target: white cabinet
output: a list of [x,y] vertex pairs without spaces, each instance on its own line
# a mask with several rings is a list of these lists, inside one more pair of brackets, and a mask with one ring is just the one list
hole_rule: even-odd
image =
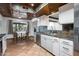
[[38,26],[48,26],[49,21],[49,17],[45,15],[44,15],[40,17],[39,18],[37,25]]
[[41,35],[41,46],[48,50],[50,52],[52,52],[52,38],[49,36],[45,35]]
[[57,56],[59,56],[59,39],[58,38],[46,35],[41,35],[41,46],[43,47],[53,54]]
[[7,48],[7,39],[12,38],[13,38],[13,35],[11,34],[6,34],[6,35],[2,37],[2,55],[4,55]]
[[46,40],[44,35],[41,35],[41,46],[45,48],[46,46]]
[[65,5],[60,7],[59,10],[59,22],[62,24],[74,23],[74,4],[70,3],[71,4],[67,4]]
[[73,56],[73,41],[68,40],[64,39],[60,39],[60,55],[63,56]]
[[54,39],[50,36],[47,36],[46,39],[46,49],[50,52],[52,52],[53,45],[52,44],[52,39]]
[[59,39],[60,40],[59,38],[53,37],[53,42],[52,40],[53,47],[52,51],[53,49],[52,53],[57,56],[59,56],[59,51],[60,43]]
[[65,39],[54,37],[45,35],[41,35],[41,46],[43,47],[53,54],[57,56],[73,56],[73,49],[74,51],[73,47],[74,49],[73,45],[73,41],[72,41]]
[[7,44],[6,37],[5,35],[2,39],[2,54],[3,56],[7,48]]
[[60,24],[57,22],[49,22],[48,29],[49,30],[62,30],[62,24]]

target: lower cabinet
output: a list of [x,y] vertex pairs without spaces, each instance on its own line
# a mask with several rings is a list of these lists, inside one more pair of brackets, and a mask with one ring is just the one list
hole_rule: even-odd
[[59,38],[53,37],[52,46],[53,44],[52,48],[53,47],[52,51],[53,49],[52,53],[57,56],[59,56],[59,44],[60,46],[59,42],[60,44]]
[[66,39],[61,39],[60,42],[60,55],[63,56],[73,56],[73,49],[74,51],[73,46],[73,41],[65,40]]
[[53,54],[58,56],[59,54],[59,39],[57,38],[45,35],[41,35],[41,46],[43,47]]
[[52,44],[52,37],[48,36],[46,40],[46,47],[49,52],[52,52],[53,47]]
[[52,40],[51,42],[52,38],[51,40],[50,37],[51,36],[41,35],[41,46],[48,50],[48,51],[52,52]]
[[41,46],[45,48],[46,48],[46,43],[45,38],[42,34],[41,37]]
[[73,46],[73,41],[68,40],[60,38],[49,36],[45,35],[41,35],[41,46],[43,47],[56,56],[73,56],[73,49],[74,51]]

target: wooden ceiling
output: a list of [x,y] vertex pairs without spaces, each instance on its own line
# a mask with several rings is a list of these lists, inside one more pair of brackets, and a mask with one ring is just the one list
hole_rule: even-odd
[[[24,9],[31,8],[35,11],[36,9],[41,3],[12,3],[12,5],[18,5],[23,6]],[[35,6],[30,5],[33,4]]]
[[[39,11],[36,13],[37,18],[38,17],[44,15],[48,15],[52,13],[50,12],[57,12],[59,7],[65,4],[66,3],[50,3],[48,4]],[[11,7],[10,5],[12,4],[8,3],[0,3],[0,12],[3,16],[8,17],[13,17],[12,14],[11,10],[12,12]],[[12,3],[15,4],[23,5],[23,8],[28,8],[29,7],[33,9],[33,10],[37,10],[35,9],[42,3],[34,3],[33,2],[34,6],[31,6],[31,3]],[[28,15],[27,19],[30,19],[28,20],[32,19],[34,14],[32,13],[27,13],[27,17]]]
[[67,3],[50,3],[48,4],[39,11],[36,13],[37,17],[44,15],[48,15],[52,13],[50,12],[57,12],[59,7],[66,4]]
[[6,3],[0,3],[0,12],[3,16],[7,17],[11,17],[11,15],[10,4]]

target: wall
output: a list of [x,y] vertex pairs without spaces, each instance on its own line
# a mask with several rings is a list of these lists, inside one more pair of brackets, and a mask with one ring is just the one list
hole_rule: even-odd
[[2,24],[3,28],[2,27],[2,32],[7,34],[8,32],[8,23],[9,25],[8,20],[2,20]]
[[48,16],[44,15],[40,17],[39,18],[37,25],[38,26],[48,26],[49,22],[49,20]]
[[29,21],[29,36],[34,36],[34,31],[33,22],[31,21]]
[[8,31],[8,20],[5,20],[3,16],[0,15],[0,34],[6,33],[7,35]]

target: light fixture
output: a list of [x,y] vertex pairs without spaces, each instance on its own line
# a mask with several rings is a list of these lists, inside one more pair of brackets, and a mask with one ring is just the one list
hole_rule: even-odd
[[32,6],[34,6],[33,2],[31,5]]
[[21,18],[20,16],[19,18]]

